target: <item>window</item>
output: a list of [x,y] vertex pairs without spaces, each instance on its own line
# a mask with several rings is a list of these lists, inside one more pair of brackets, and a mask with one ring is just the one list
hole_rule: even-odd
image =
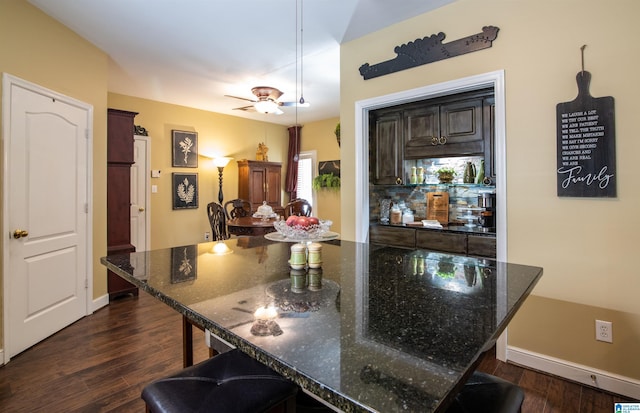
[[316,151],[308,151],[299,153],[298,170],[297,197],[305,199],[311,204],[314,216],[318,215],[316,209],[315,194],[312,188],[312,181],[317,172]]

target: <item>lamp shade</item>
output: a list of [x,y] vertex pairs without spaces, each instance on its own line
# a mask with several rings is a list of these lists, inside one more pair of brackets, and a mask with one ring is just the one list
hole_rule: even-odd
[[215,157],[217,158],[213,158],[213,160],[214,166],[223,168],[234,158],[228,157]]

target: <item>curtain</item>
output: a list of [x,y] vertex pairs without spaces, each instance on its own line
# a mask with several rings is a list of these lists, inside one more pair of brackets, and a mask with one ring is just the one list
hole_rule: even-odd
[[299,158],[300,148],[301,130],[302,126],[296,125],[288,128],[289,136],[289,140],[286,176],[286,185],[285,192],[289,193],[289,200],[291,201],[297,197],[298,162]]

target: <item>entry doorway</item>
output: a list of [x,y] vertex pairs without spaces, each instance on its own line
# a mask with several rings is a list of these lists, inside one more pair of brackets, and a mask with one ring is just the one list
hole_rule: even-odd
[[131,181],[131,192],[130,196],[131,210],[131,243],[136,249],[136,251],[146,251],[150,249],[150,239],[149,228],[150,214],[149,195],[150,187],[149,183],[150,177],[149,161],[150,149],[150,142],[147,136],[134,135],[134,163],[131,167],[130,179]]
[[3,158],[7,161],[3,166],[3,234],[12,234],[3,242],[4,362],[91,312],[92,271],[92,196],[91,191],[93,106],[4,73],[3,78]]
[[[150,157],[150,147],[151,143],[148,136],[134,135],[134,162],[131,167],[130,176],[130,223],[131,227],[130,236],[131,243],[137,252],[150,250],[150,171],[149,167]],[[147,271],[148,264],[146,255],[136,255],[132,260],[131,264],[134,269],[134,275],[139,276],[144,276]]]

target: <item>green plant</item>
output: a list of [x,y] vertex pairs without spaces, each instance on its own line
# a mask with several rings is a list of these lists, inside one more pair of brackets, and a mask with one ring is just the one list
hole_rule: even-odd
[[339,121],[334,131],[335,137],[336,135],[338,145],[340,146],[340,140],[341,136],[340,131],[340,123]]
[[439,169],[436,172],[441,183],[448,183],[452,182],[453,179],[456,174],[455,170],[453,168],[447,167],[443,167]]
[[321,174],[315,177],[312,182],[312,188],[315,190],[324,189],[324,188],[328,189],[337,190],[340,188],[340,177],[335,175],[332,173],[325,174]]
[[439,169],[435,172],[439,175],[448,175],[455,176],[456,174],[455,170],[453,168],[447,167],[443,167]]

